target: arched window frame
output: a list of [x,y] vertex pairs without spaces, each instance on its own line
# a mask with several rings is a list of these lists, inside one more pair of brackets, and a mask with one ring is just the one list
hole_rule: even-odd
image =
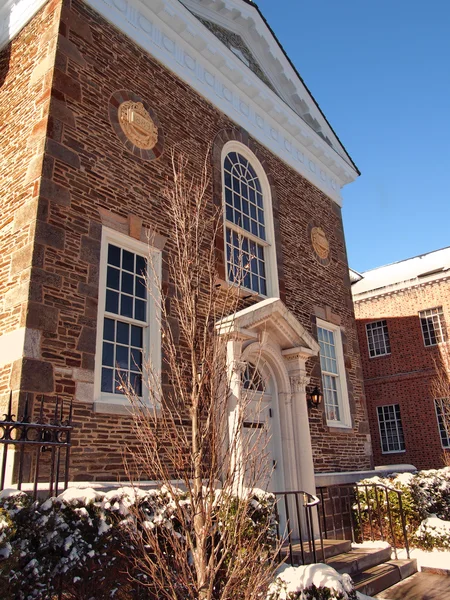
[[[266,276],[267,294],[264,296],[249,288],[242,286],[243,290],[259,296],[268,297],[279,297],[279,289],[274,230],[272,200],[270,185],[266,174],[260,162],[256,156],[248,147],[241,143],[236,141],[229,141],[222,147],[221,162],[222,196],[223,216],[224,258],[227,283],[234,284],[229,280],[228,273],[227,246],[227,237],[226,233],[227,227],[235,231],[239,234],[263,246],[264,248],[264,260]],[[262,188],[264,219],[265,221],[266,239],[265,241],[232,222],[227,220],[226,216],[225,189],[225,172],[224,165],[226,156],[231,152],[235,152],[247,159],[255,171]]]

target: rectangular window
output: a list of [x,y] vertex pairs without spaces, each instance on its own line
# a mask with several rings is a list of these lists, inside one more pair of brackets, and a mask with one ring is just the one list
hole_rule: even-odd
[[405,450],[404,436],[400,414],[400,408],[398,404],[394,404],[377,407],[378,420],[379,424],[382,453],[390,453],[401,452]]
[[442,306],[430,309],[419,312],[419,317],[421,321],[422,332],[425,346],[432,346],[447,341],[447,333]]
[[107,253],[105,311],[103,325],[101,392],[116,394],[124,394],[124,384],[130,384],[138,396],[142,396],[142,359],[144,330],[147,326],[147,292],[145,280],[147,269],[147,265],[145,257],[108,242]]
[[435,399],[435,406],[441,442],[443,448],[450,448],[450,400],[447,398],[442,398],[438,399]]
[[329,426],[338,426],[349,427],[351,424],[347,390],[340,328],[327,323],[318,321],[318,339],[320,347],[320,360],[322,375],[322,379],[324,402],[327,422]]
[[390,354],[390,343],[386,320],[381,320],[366,324],[366,329],[369,353],[370,357],[375,357]]
[[144,368],[144,353],[151,361],[152,367],[159,369],[160,359],[160,340],[159,323],[156,312],[155,293],[148,294],[149,274],[156,273],[159,277],[160,265],[160,252],[151,250],[153,263],[151,269],[148,268],[149,249],[147,245],[114,231],[103,228],[99,286],[99,297],[96,363],[96,401],[115,405],[126,403],[125,392],[129,384],[137,396],[144,397],[142,377]]

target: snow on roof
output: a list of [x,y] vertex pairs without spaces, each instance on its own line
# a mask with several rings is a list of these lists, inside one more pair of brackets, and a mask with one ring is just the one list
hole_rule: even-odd
[[449,247],[376,268],[362,273],[362,279],[352,285],[352,294],[355,299],[362,295],[366,296],[375,295],[386,292],[388,288],[400,288],[449,275],[450,267],[450,247]]

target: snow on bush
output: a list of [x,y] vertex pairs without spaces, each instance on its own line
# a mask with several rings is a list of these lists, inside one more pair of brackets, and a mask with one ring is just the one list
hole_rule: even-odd
[[267,596],[267,600],[356,600],[357,596],[353,586],[352,580],[348,574],[341,575],[335,569],[325,564],[320,563],[311,565],[294,567],[285,565],[277,571],[277,579],[271,586]]
[[420,543],[421,547],[425,549],[450,549],[450,521],[445,521],[433,515],[423,520],[415,533],[415,540]]
[[[136,582],[148,584],[134,560],[138,552],[134,534],[140,527],[163,543],[171,534],[182,540],[187,532],[183,529],[192,522],[189,499],[183,490],[164,488],[146,491],[129,486],[105,493],[89,488],[69,488],[57,497],[41,502],[34,502],[25,493],[5,492],[0,496],[0,599],[5,600],[43,600],[56,596],[62,582],[64,587],[64,598],[127,599],[135,595]],[[274,496],[253,491],[249,497],[247,535],[254,535],[258,528],[258,523],[272,522],[274,509]],[[240,503],[239,497],[227,505],[232,508],[225,513],[223,508],[225,504],[220,494],[212,490],[211,497],[217,508],[217,531],[233,525],[233,502]],[[184,525],[177,520],[176,506],[183,506]],[[154,598],[144,587],[139,598]],[[268,548],[273,541],[270,534],[266,542]]]
[[[441,469],[421,471],[415,474],[407,473],[398,474],[383,478],[377,476],[360,482],[368,486],[368,496],[371,507],[372,526],[377,527],[379,522],[387,522],[388,516],[385,492],[379,492],[376,498],[373,484],[382,484],[402,491],[402,504],[406,522],[408,535],[412,543],[418,547],[428,549],[449,547],[448,527],[450,527],[450,466]],[[390,507],[397,539],[402,540],[402,527],[397,495],[395,492],[389,492]],[[363,519],[367,520],[368,516],[364,514]],[[360,501],[364,495],[360,492]]]

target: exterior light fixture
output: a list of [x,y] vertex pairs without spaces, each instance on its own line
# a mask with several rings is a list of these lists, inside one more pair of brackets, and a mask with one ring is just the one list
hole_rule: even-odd
[[313,390],[308,394],[308,402],[310,407],[317,407],[321,404],[323,395],[318,386],[315,386]]

